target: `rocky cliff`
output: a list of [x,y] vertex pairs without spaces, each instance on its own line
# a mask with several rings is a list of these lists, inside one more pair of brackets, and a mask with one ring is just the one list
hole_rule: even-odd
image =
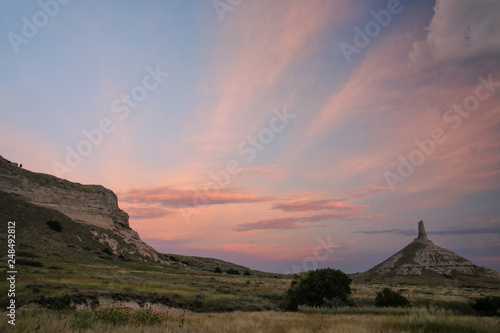
[[[89,230],[100,243],[105,244],[117,255],[135,255],[146,261],[152,261],[167,264],[154,249],[140,240],[139,234],[129,227],[128,214],[119,208],[116,195],[110,190],[98,185],[84,185],[72,182],[49,175],[40,173],[35,173],[24,169],[0,156],[0,190],[13,195],[18,198],[35,205],[55,210],[67,216],[77,223],[98,227]],[[108,235],[117,235],[118,240]],[[103,229],[109,230],[109,232],[97,231]],[[128,245],[124,247],[119,246],[120,243]]]

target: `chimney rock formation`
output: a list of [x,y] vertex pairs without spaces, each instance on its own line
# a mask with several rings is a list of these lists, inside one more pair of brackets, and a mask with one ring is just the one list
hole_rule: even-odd
[[491,278],[499,278],[500,274],[488,268],[476,266],[468,260],[450,251],[435,245],[427,236],[423,221],[418,222],[418,237],[413,240],[410,244],[383,262],[373,267],[367,272],[382,276],[421,276],[425,271],[429,271],[443,275],[450,276],[461,274],[476,276],[481,276]]

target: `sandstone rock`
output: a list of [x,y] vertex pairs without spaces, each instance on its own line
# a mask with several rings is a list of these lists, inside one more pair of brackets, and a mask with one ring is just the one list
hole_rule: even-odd
[[442,275],[451,276],[458,274],[462,274],[476,276],[481,276],[491,278],[500,278],[500,274],[497,272],[488,268],[477,266],[468,260],[450,251],[436,245],[432,241],[428,239],[423,222],[424,221],[420,221],[418,227],[418,237],[413,240],[410,244],[383,262],[370,269],[368,272],[380,275],[415,276],[419,276],[425,271],[431,271]]

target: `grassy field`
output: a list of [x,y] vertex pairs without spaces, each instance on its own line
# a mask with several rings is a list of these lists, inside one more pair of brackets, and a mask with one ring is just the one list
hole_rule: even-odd
[[[301,307],[298,313],[283,312],[284,295],[292,280],[285,277],[280,278],[223,274],[182,268],[152,266],[104,260],[99,263],[50,262],[45,259],[42,267],[19,265],[16,300],[22,303],[42,297],[48,304],[27,303],[25,310],[18,309],[16,327],[7,324],[5,319],[1,321],[0,332],[77,332],[81,331],[96,332],[403,332],[496,332],[500,324],[500,318],[478,317],[470,307],[471,300],[489,295],[500,296],[500,289],[476,288],[464,288],[452,284],[440,286],[389,285],[357,282],[352,285],[352,298],[356,306],[336,309],[322,309]],[[383,309],[373,307],[376,293],[386,287],[391,287],[410,299],[413,308]],[[64,302],[64,295],[77,296],[89,303],[93,299],[94,305],[73,308],[71,302]],[[147,312],[147,305],[161,299]],[[1,296],[6,295],[5,284],[2,284]]]
[[271,311],[257,312],[198,313],[173,309],[163,312],[152,312],[148,315],[141,313],[122,320],[111,317],[98,319],[86,317],[82,312],[71,311],[41,310],[29,311],[19,314],[15,328],[2,321],[0,331],[6,332],[125,332],[244,332],[390,332],[497,332],[500,325],[500,318],[457,316],[445,310],[420,308],[402,309],[384,309],[364,308],[364,313],[359,314],[359,309],[353,308],[344,309],[340,311],[330,310],[326,313],[318,309],[309,309],[301,308],[299,313],[295,313]]
[[[117,294],[127,296],[131,299],[146,295],[150,298],[161,297],[170,299],[170,305],[195,311],[209,312],[241,310],[248,311],[258,311],[279,309],[284,301],[284,295],[292,280],[283,276],[277,278],[267,277],[222,274],[185,268],[147,266],[135,263],[126,263],[115,260],[103,260],[99,263],[81,263],[43,260],[43,267],[35,267],[28,265],[19,265],[16,296],[19,304],[43,296],[49,299],[68,295],[93,296],[105,295],[110,298]],[[352,286],[352,299],[357,306],[373,306],[376,294],[385,287],[389,287],[401,293],[408,298],[413,306],[434,306],[456,310],[464,314],[471,313],[470,302],[477,298],[491,295],[500,297],[500,289],[482,288],[468,288],[453,284],[436,286],[395,285],[354,282]],[[7,292],[7,285],[2,283],[0,291],[0,301],[5,304]]]

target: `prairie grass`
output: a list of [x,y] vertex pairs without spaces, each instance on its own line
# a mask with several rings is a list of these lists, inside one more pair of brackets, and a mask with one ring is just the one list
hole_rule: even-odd
[[[373,316],[373,308],[364,310],[365,314],[331,313],[298,313],[267,311],[263,312],[200,313],[171,309],[164,313],[151,311],[151,313],[129,310],[128,314],[116,314],[121,308],[116,306],[115,309],[99,310],[90,315],[73,311],[34,310],[18,314],[15,328],[4,321],[0,321],[0,331],[5,332],[121,332],[125,333],[140,332],[146,333],[167,332],[237,332],[292,332],[296,333],[309,332],[451,332],[471,332],[484,333],[497,332],[500,325],[500,318],[457,316],[449,313],[435,312],[431,309],[402,309],[409,312],[402,314],[400,309],[393,313],[387,308]],[[108,319],[97,318],[96,313],[100,314]],[[132,318],[139,319],[134,322]]]

